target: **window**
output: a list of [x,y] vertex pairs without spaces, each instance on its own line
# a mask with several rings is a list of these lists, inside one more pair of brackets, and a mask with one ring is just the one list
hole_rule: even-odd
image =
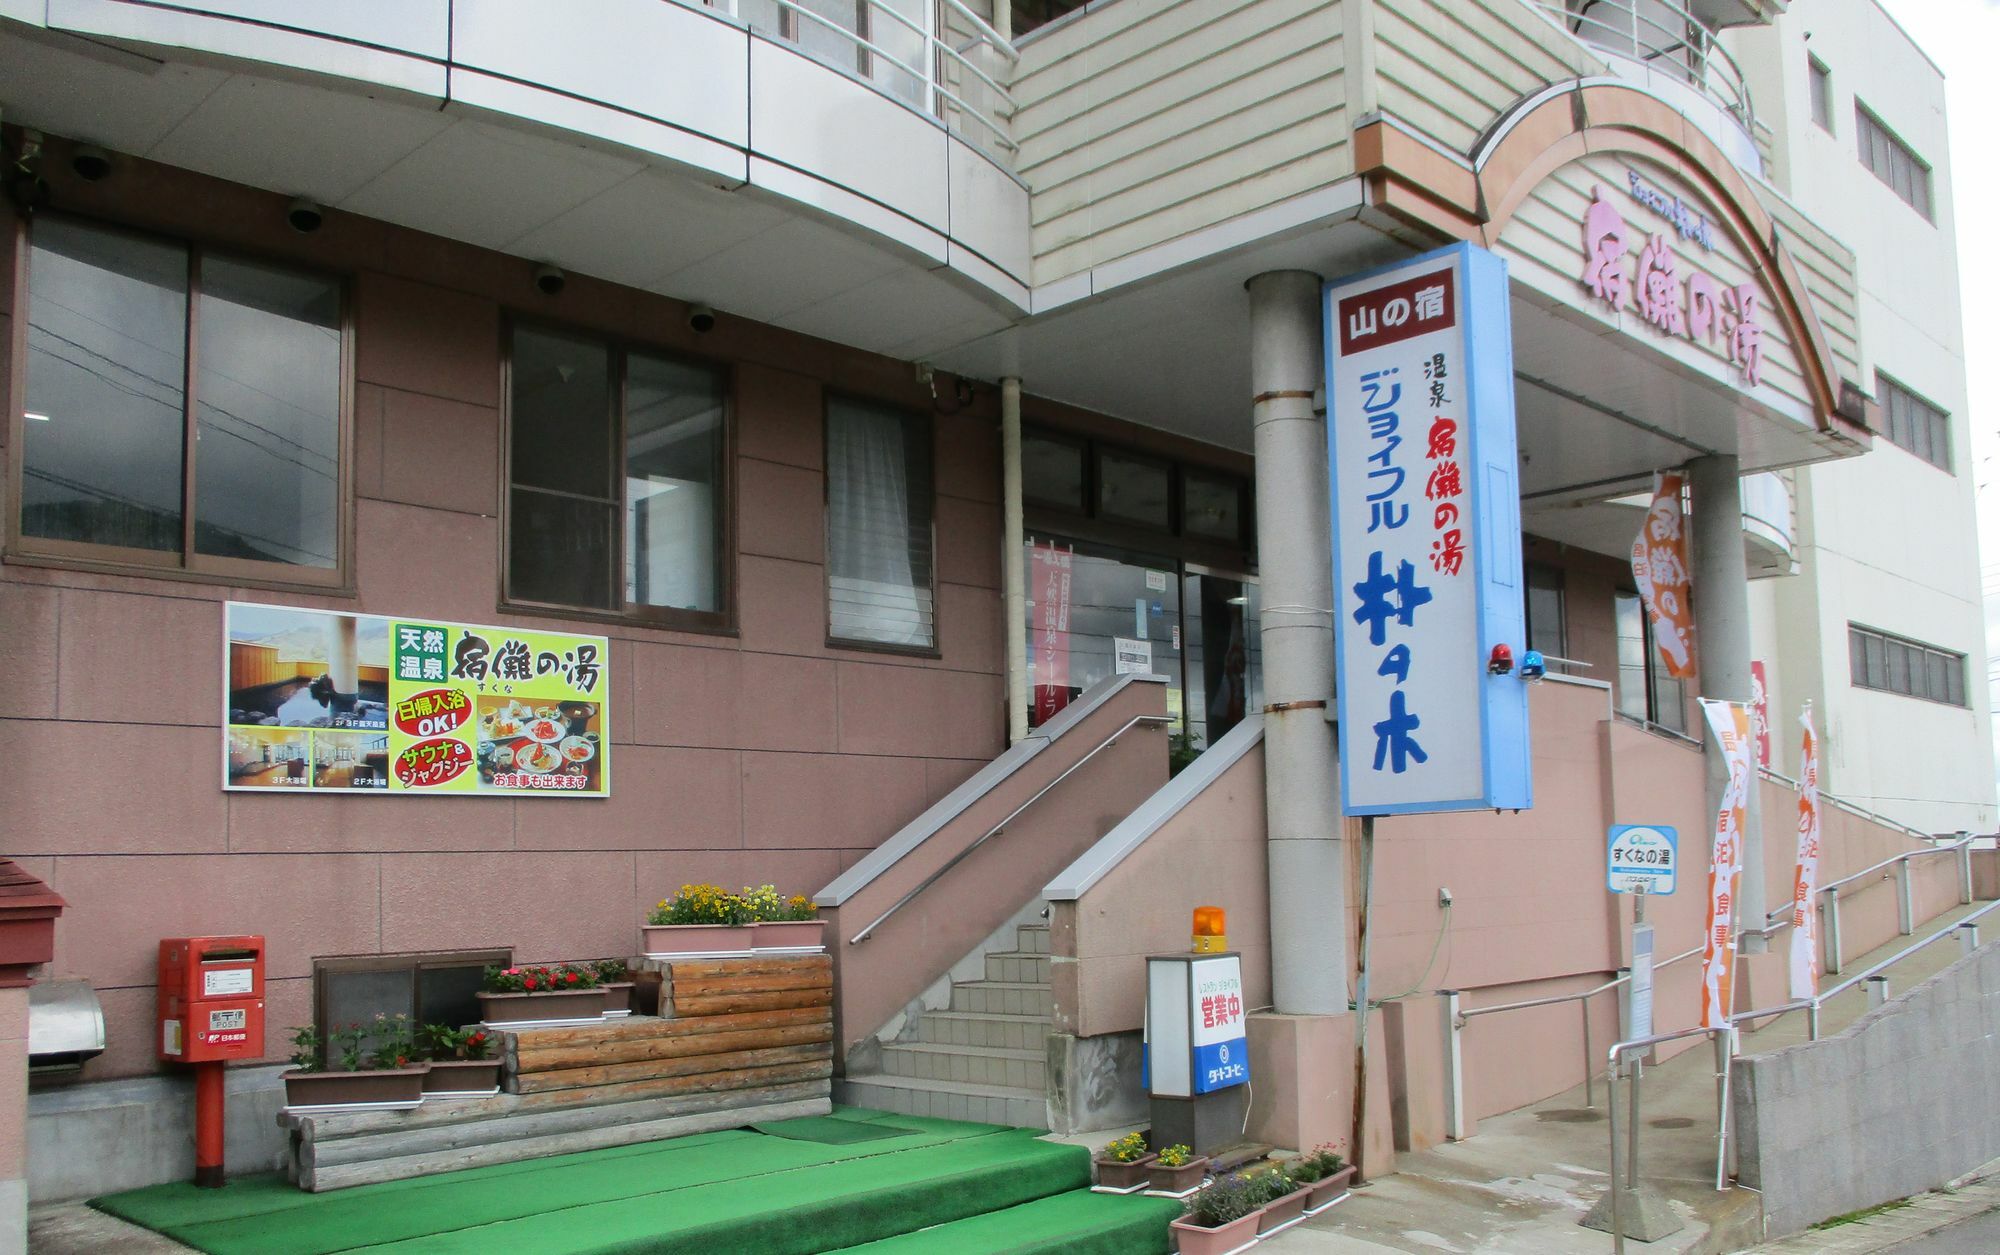
[[625,348],[583,336],[524,325],[511,330],[509,366],[509,484],[505,597],[510,603],[612,613],[694,627],[726,623],[726,380],[720,370]]
[[1526,565],[1525,607],[1528,648],[1560,659],[1566,652],[1565,613],[1565,577],[1561,568],[1545,563],[1531,562]]
[[1171,528],[1171,495],[1172,467],[1167,463],[1138,455],[1110,450],[1100,450],[1098,456],[1098,512],[1102,518],[1164,531]]
[[1086,447],[1082,442],[1046,433],[1025,432],[1021,444],[1022,488],[1024,500],[1079,515],[1087,514],[1086,477]]
[[511,949],[438,953],[319,957],[314,960],[314,1022],[324,1035],[344,1026],[371,1024],[376,1015],[409,1017],[413,1024],[443,1024],[455,1027],[478,1022],[481,1016],[476,996],[485,966],[506,966],[512,963]]
[[37,217],[30,241],[17,545],[28,553],[219,575],[332,585],[342,582],[345,342],[341,284],[333,279],[59,217]]
[[1942,469],[1951,472],[1953,465],[1949,418],[1943,411],[1887,376],[1877,372],[1878,399],[1887,433],[1891,442]]
[[1965,655],[1850,624],[1850,676],[1854,686],[1897,693],[1955,706],[1966,706]]
[[1633,719],[1647,722],[1686,735],[1684,682],[1669,676],[1655,646],[1650,621],[1637,592],[1618,592],[1614,602],[1618,667],[1616,698],[1618,712]]
[[1885,123],[1857,100],[1855,108],[1858,153],[1863,164],[1901,198],[1928,219],[1933,218],[1931,168],[1888,129]]
[[1829,134],[1833,133],[1832,108],[1832,88],[1829,68],[1817,58],[1808,55],[1808,89],[1812,121]]
[[1181,515],[1185,531],[1188,535],[1240,544],[1243,538],[1245,485],[1242,479],[1188,468],[1182,472],[1182,504]]
[[852,399],[830,398],[827,411],[827,516],[829,636],[833,641],[930,652],[936,645],[933,581],[933,455],[929,420],[905,412]]
[[1084,7],[1088,0],[998,0],[1011,5],[1012,33],[1017,37]]

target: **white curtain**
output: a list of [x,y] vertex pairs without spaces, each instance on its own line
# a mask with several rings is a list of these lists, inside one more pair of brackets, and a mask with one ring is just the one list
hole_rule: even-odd
[[828,549],[831,635],[837,638],[925,648],[934,644],[930,562],[929,475],[921,473],[928,450],[913,458],[909,422],[897,413],[835,399],[828,411]]

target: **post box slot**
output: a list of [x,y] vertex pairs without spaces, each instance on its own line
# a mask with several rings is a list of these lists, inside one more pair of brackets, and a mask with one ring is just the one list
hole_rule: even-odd
[[246,949],[209,951],[201,960],[204,965],[216,963],[239,962],[251,960],[257,957],[257,951]]

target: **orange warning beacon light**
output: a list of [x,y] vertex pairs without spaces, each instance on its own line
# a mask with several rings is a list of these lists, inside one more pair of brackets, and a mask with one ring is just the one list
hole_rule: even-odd
[[1191,953],[1219,953],[1227,950],[1226,915],[1223,908],[1215,906],[1199,906],[1194,909],[1192,920]]

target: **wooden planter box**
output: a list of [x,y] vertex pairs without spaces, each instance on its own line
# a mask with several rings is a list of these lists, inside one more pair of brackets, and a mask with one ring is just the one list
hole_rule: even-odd
[[1207,1156],[1197,1156],[1179,1167],[1164,1166],[1156,1160],[1149,1165],[1149,1195],[1176,1198],[1184,1198],[1199,1188],[1210,1162]]
[[633,1002],[634,982],[629,980],[601,984],[599,988],[604,996],[603,1014],[605,1018],[617,1018],[629,1016],[634,1010]]
[[1097,1172],[1096,1191],[1124,1194],[1136,1192],[1145,1188],[1149,1179],[1149,1168],[1157,1156],[1149,1153],[1141,1159],[1127,1162],[1098,1158],[1093,1161]]
[[748,957],[753,953],[752,925],[643,925],[642,930],[642,951],[648,959]]
[[406,1110],[418,1106],[423,1100],[428,1067],[421,1066],[390,1070],[305,1072],[294,1070],[283,1073],[287,1111],[314,1112],[360,1109]]
[[1302,1186],[1290,1193],[1273,1200],[1259,1209],[1257,1232],[1260,1238],[1280,1232],[1302,1221],[1308,1201],[1309,1187]]
[[586,989],[538,992],[477,993],[483,1022],[487,1027],[575,1025],[603,1020],[605,997],[602,987]]
[[752,946],[755,953],[807,954],[824,952],[824,937],[825,921],[815,919],[802,921],[762,921],[752,924]]
[[501,1061],[497,1059],[483,1060],[441,1060],[429,1062],[423,1084],[423,1093],[426,1098],[490,1096],[499,1092]]
[[1307,1186],[1308,1197],[1306,1208],[1306,1215],[1317,1215],[1343,1200],[1348,1196],[1351,1181],[1355,1168],[1351,1164],[1339,1171]]
[[1203,1228],[1181,1218],[1170,1222],[1170,1229],[1176,1239],[1179,1255],[1232,1255],[1249,1249],[1257,1243],[1260,1213],[1253,1212],[1218,1228]]

